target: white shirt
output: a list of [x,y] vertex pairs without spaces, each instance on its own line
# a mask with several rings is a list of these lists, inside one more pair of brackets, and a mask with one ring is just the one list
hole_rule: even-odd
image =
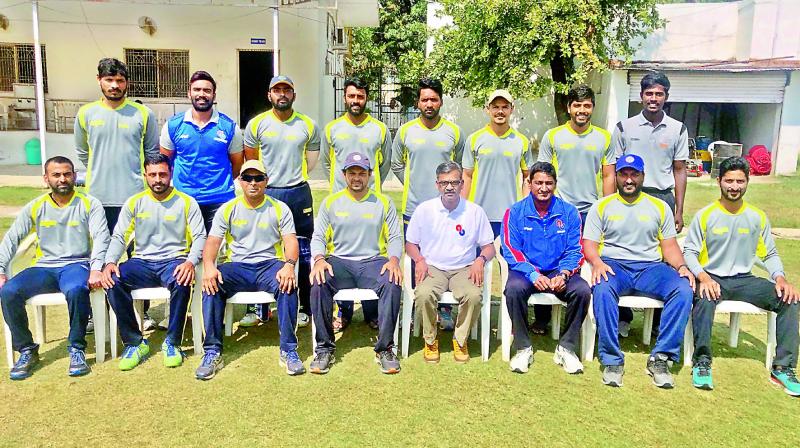
[[421,203],[413,213],[406,234],[406,241],[418,245],[421,253],[428,264],[444,271],[458,270],[472,264],[476,257],[476,248],[492,243],[494,238],[488,218],[484,210],[472,202],[459,197],[459,203],[453,212],[444,207],[441,198],[437,197]]

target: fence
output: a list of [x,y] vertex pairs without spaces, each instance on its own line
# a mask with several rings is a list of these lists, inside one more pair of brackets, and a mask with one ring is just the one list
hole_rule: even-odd
[[[393,134],[403,124],[418,117],[418,112],[412,103],[415,95],[415,86],[397,84],[388,82],[378,86],[370,86],[370,93],[366,108],[373,118],[384,122]],[[339,117],[348,110],[344,100],[344,78],[336,77],[333,82],[334,91],[335,117]]]

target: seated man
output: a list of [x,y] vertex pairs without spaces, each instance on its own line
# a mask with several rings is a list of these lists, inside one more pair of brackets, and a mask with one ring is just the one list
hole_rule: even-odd
[[373,289],[378,297],[378,339],[374,348],[376,355],[375,359],[383,373],[394,374],[400,372],[400,364],[394,352],[394,333],[399,313],[401,290],[401,272],[398,259],[402,254],[402,237],[396,209],[389,198],[368,188],[372,169],[366,155],[356,152],[347,156],[342,169],[347,188],[328,196],[323,202],[316,218],[311,244],[313,265],[311,273],[311,306],[316,335],[315,355],[310,367],[312,373],[325,374],[334,362],[333,296],[340,290],[354,288]]
[[[114,285],[108,292],[108,300],[117,317],[119,331],[125,347],[119,365],[120,370],[131,370],[149,355],[150,349],[136,321],[131,290],[143,288],[166,287],[170,292],[168,331],[161,347],[164,365],[168,367],[179,367],[183,361],[183,354],[180,348],[192,284],[194,280],[195,267],[199,262],[206,237],[203,216],[196,200],[170,186],[172,172],[169,158],[161,154],[147,156],[144,162],[144,176],[149,189],[130,197],[123,206],[106,255],[106,265],[103,271],[105,281]],[[118,261],[133,237],[133,255],[129,260],[117,266]]]
[[[711,370],[711,333],[717,302],[724,300],[745,301],[763,309],[777,313],[777,348],[771,372],[771,381],[785,390],[790,396],[800,396],[800,386],[795,373],[798,351],[798,291],[786,281],[784,270],[771,235],[769,221],[764,213],[743,200],[749,180],[749,164],[743,157],[732,157],[720,163],[718,182],[721,192],[720,199],[700,210],[692,220],[684,247],[686,263],[697,278],[698,283],[692,315],[695,349],[693,359],[692,380],[695,387],[708,390],[713,389]],[[763,261],[774,283],[766,279],[753,276],[751,272],[756,255]]]
[[624,356],[620,348],[618,336],[618,303],[620,296],[636,294],[651,297],[664,302],[659,335],[647,363],[647,371],[658,388],[674,388],[674,381],[669,370],[669,361],[679,361],[681,343],[690,311],[695,279],[685,262],[677,242],[674,219],[666,202],[641,192],[644,176],[644,163],[640,156],[629,154],[621,157],[616,163],[616,182],[618,193],[604,198],[593,205],[587,217],[584,236],[584,254],[592,269],[593,305],[599,336],[599,358],[603,368],[603,384],[620,388],[624,371]]
[[[91,372],[85,357],[85,334],[90,312],[89,288],[102,287],[102,266],[109,240],[104,210],[97,199],[74,191],[75,175],[73,163],[65,157],[57,156],[46,160],[44,180],[52,191],[29,202],[20,212],[0,244],[0,300],[5,321],[10,329],[13,349],[21,355],[10,371],[10,379],[17,380],[28,378],[39,361],[38,346],[34,342],[29,329],[25,301],[38,294],[62,292],[66,297],[69,319],[68,351],[70,355],[69,376],[79,376]],[[36,238],[36,255],[32,266],[8,280],[11,262],[21,241],[32,232]]]
[[[280,354],[279,363],[290,376],[304,373],[305,369],[297,353],[297,339],[295,333],[298,310],[298,300],[294,265],[298,262],[299,250],[292,215],[287,205],[266,195],[265,191],[268,180],[263,162],[256,160],[249,160],[243,164],[239,179],[244,194],[226,203],[217,211],[203,251],[203,316],[205,324],[204,356],[195,376],[202,380],[210,380],[222,366],[223,322],[226,300],[239,292],[263,291],[274,295],[277,303],[278,324],[280,335]],[[217,267],[216,260],[223,238],[227,246],[226,262]]]
[[591,293],[587,282],[578,275],[583,258],[581,251],[581,219],[577,208],[554,195],[557,183],[557,175],[554,166],[548,162],[536,162],[531,168],[527,181],[530,187],[530,194],[524,199],[514,204],[505,213],[501,232],[502,253],[509,266],[508,280],[504,292],[511,321],[516,353],[510,363],[511,371],[525,374],[533,360],[533,353],[527,325],[529,296],[537,292],[548,292],[567,303],[566,314],[566,330],[555,350],[553,361],[570,374],[582,373],[584,367],[576,354],[579,344],[580,330],[588,309]]
[[[406,234],[406,252],[415,263],[414,273],[416,284],[414,290],[415,302],[422,315],[422,333],[425,341],[424,361],[437,364],[440,358],[437,334],[437,314],[438,302],[444,292],[451,291],[459,304],[453,339],[453,357],[458,364],[469,361],[468,336],[480,313],[484,267],[495,255],[492,230],[485,212],[475,204],[459,196],[463,187],[461,166],[456,162],[448,161],[440,164],[436,169],[436,184],[441,196],[422,202],[412,214]],[[476,248],[480,248],[480,254],[475,258]]]

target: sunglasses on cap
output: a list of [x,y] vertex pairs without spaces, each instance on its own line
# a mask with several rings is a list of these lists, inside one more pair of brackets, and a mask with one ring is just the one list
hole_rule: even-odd
[[252,182],[261,183],[259,182],[264,182],[266,179],[266,175],[262,174],[255,175],[241,174],[240,176],[241,180],[248,183]]

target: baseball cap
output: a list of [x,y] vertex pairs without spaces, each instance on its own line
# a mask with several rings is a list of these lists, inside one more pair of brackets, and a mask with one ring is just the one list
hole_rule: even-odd
[[271,78],[271,80],[269,84],[269,89],[271,89],[278,84],[286,84],[293,89],[294,88],[294,84],[292,80],[287,76],[283,75],[279,75]]
[[342,168],[343,171],[351,167],[360,167],[367,170],[371,169],[369,160],[366,156],[362,154],[357,152],[352,153],[348,154]]
[[627,154],[618,159],[616,165],[616,171],[618,172],[625,168],[632,168],[640,172],[644,172],[644,164],[643,160],[640,156],[633,154]]
[[244,173],[247,169],[253,169],[263,174],[266,174],[266,170],[262,162],[259,160],[252,159],[247,161],[241,166],[240,173]]
[[514,102],[513,97],[507,90],[503,89],[497,89],[490,94],[486,103],[486,106],[490,105],[492,101],[498,98],[503,98],[513,105]]

